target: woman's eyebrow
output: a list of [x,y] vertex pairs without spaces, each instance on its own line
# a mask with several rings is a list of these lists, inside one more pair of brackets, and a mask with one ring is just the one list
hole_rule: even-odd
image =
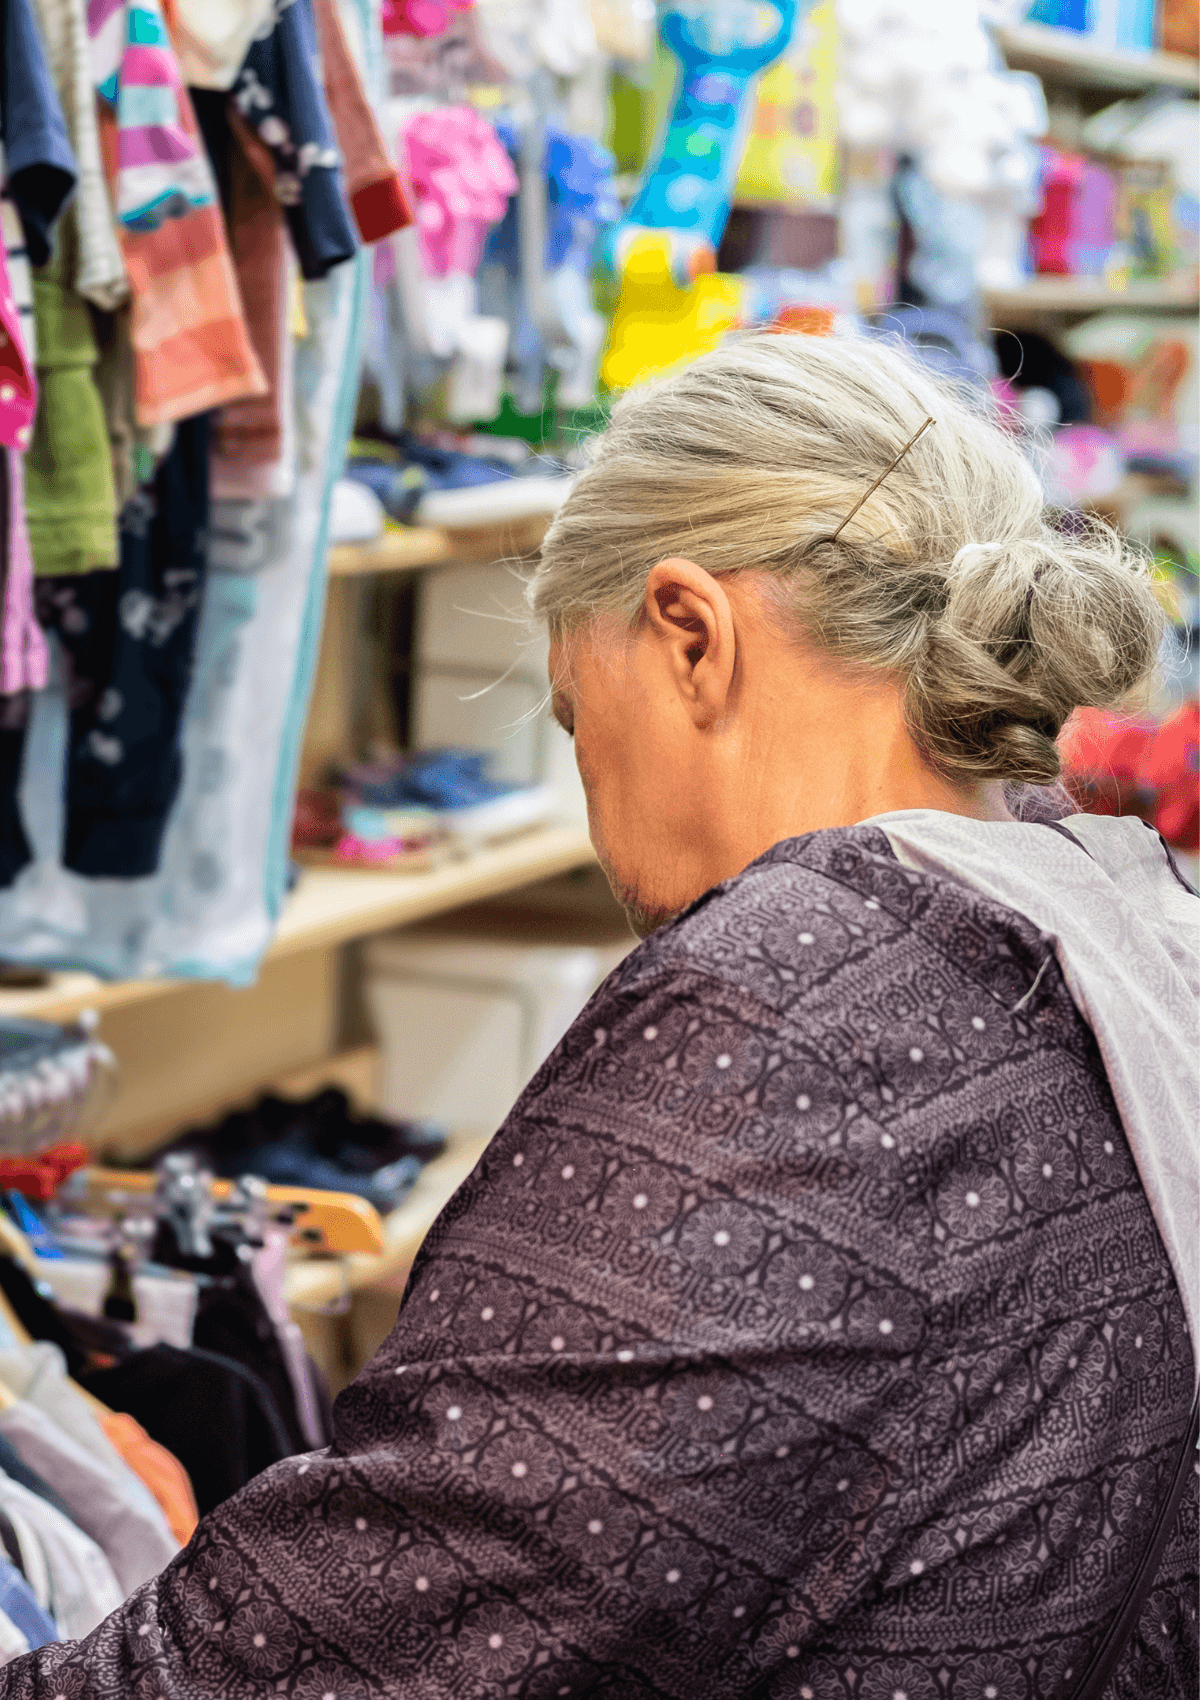
[[552,694],[551,703],[551,712],[553,717],[564,730],[571,731],[574,723],[573,706],[565,692],[557,690]]

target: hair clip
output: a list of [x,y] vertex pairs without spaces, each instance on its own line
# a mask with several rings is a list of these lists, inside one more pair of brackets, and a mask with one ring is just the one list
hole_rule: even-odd
[[933,416],[927,416],[923,423],[898,453],[893,460],[875,480],[841,522],[829,540],[836,542],[841,532],[876,490],[899,464],[929,427],[935,423]]

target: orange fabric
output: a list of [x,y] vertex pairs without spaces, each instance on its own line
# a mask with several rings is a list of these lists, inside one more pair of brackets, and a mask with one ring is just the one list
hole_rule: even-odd
[[315,0],[314,11],[323,66],[325,94],[337,134],[347,192],[362,241],[368,246],[413,222],[395,164],[390,158],[352,56],[338,14],[336,0]]
[[[138,425],[149,426],[181,419],[243,397],[264,394],[268,387],[248,334],[220,208],[210,205],[167,220],[154,231],[134,232],[121,227],[118,231],[131,288],[135,412]],[[117,128],[111,114],[101,113],[101,142],[110,183],[117,164]],[[199,132],[186,91],[180,90],[180,113],[185,127],[196,136]]]
[[288,357],[285,314],[288,273],[288,250],[282,210],[273,189],[274,167],[269,153],[233,110],[229,121],[233,136],[230,165],[232,189],[231,242],[250,337],[267,381],[266,394],[245,399],[221,411],[213,462],[233,468],[273,464],[279,459],[283,440],[283,363]]
[[168,1450],[152,1439],[133,1417],[125,1413],[105,1412],[100,1419],[107,1438],[124,1461],[143,1482],[163,1510],[172,1533],[182,1546],[187,1545],[198,1524],[198,1511],[190,1481],[184,1468]]

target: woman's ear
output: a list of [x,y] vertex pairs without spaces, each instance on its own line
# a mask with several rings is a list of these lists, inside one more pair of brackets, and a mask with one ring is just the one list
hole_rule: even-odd
[[680,695],[697,725],[706,726],[725,717],[732,687],[735,656],[734,622],[729,600],[718,578],[685,558],[668,558],[657,564],[648,575],[644,612],[651,630],[660,644],[661,656]]

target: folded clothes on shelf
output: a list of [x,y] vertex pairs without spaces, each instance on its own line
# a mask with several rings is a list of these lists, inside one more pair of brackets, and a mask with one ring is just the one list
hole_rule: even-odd
[[272,1183],[351,1193],[364,1198],[383,1214],[396,1208],[409,1193],[424,1163],[440,1153],[445,1143],[444,1129],[424,1122],[398,1122],[355,1114],[344,1091],[331,1087],[299,1102],[267,1094],[246,1110],[234,1112],[212,1127],[189,1130],[169,1150],[189,1153],[220,1177],[232,1179],[253,1174]]
[[554,511],[570,488],[571,479],[563,463],[518,444],[515,451],[510,439],[470,438],[471,452],[442,442],[435,443],[407,431],[389,435],[381,433],[356,438],[351,442],[344,477],[370,489],[393,520],[450,526],[476,526],[527,515]]
[[559,804],[553,786],[492,778],[487,770],[493,753],[470,749],[445,748],[427,751],[385,754],[352,764],[339,775],[336,793],[304,792],[297,810],[292,842],[316,861],[330,855],[339,864],[420,869],[431,865],[430,857],[503,838],[553,819]]

